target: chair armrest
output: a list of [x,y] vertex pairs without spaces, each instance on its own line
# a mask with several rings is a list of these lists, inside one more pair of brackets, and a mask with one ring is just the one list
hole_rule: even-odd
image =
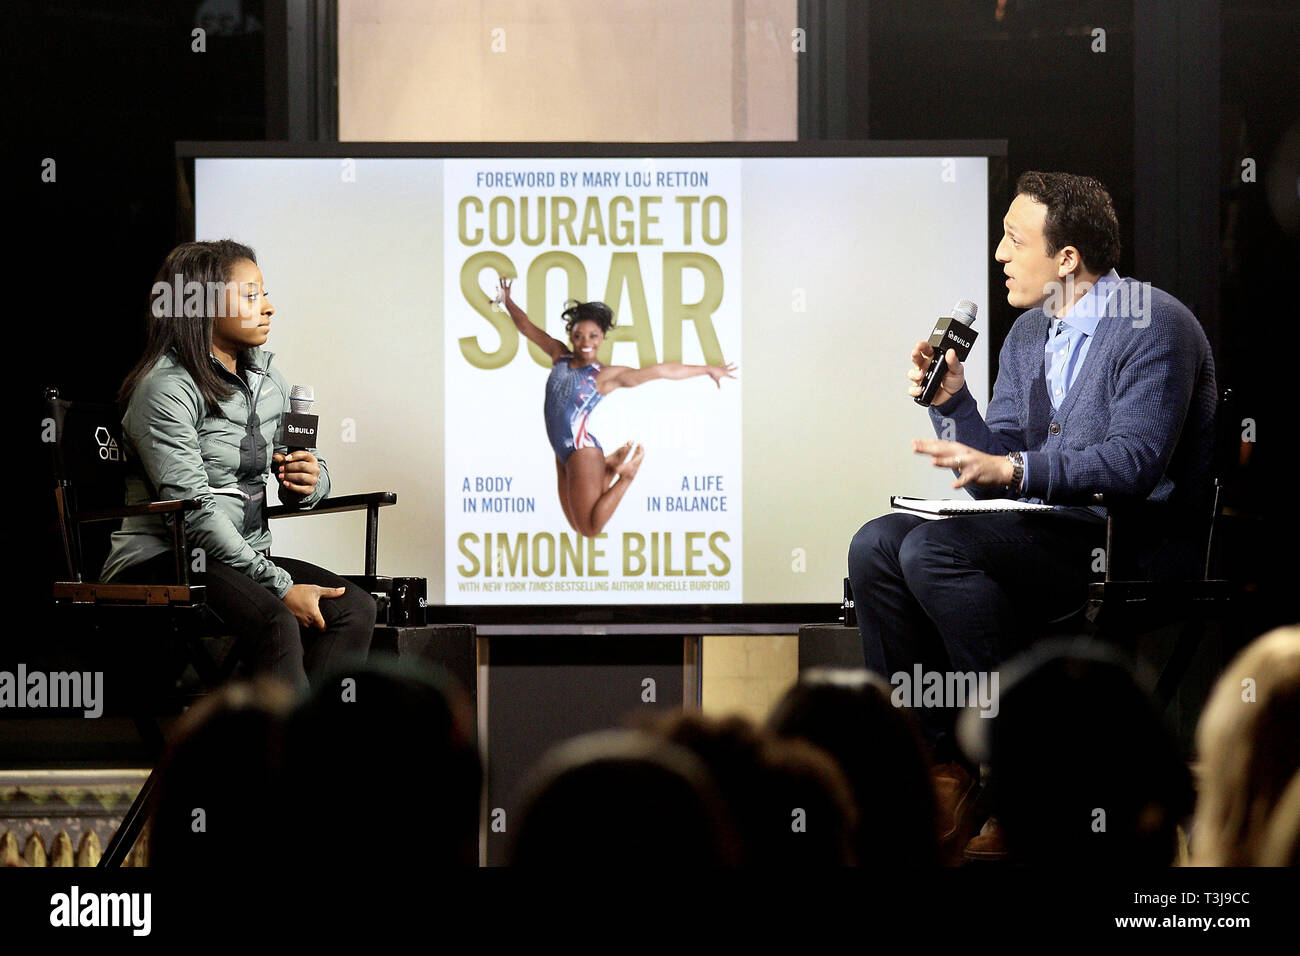
[[129,517],[196,510],[201,505],[197,499],[176,499],[105,509],[99,509],[77,513],[77,521],[81,523],[120,519]]
[[335,513],[367,510],[372,507],[384,507],[397,503],[397,494],[393,492],[372,492],[327,498],[322,502],[311,508],[304,509],[286,505],[271,506],[266,509],[267,519],[330,513]]
[[377,572],[378,508],[397,503],[397,494],[393,492],[374,492],[329,498],[312,508],[302,509],[282,505],[266,508],[267,519],[355,511],[366,511],[366,529],[364,574],[373,577]]

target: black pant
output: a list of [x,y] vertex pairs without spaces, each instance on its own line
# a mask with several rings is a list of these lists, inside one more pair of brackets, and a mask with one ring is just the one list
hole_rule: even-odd
[[[1047,623],[1075,611],[1085,602],[1098,548],[1104,547],[1105,522],[1088,512],[1073,510],[1048,513],[993,513],[932,520],[900,513],[890,513],[865,524],[853,538],[848,555],[849,575],[867,667],[887,678],[902,671],[912,675],[918,663],[924,672],[988,673],[1025,646]],[[913,709],[938,762],[956,757],[951,728],[957,712],[949,707],[920,707]]]
[[[244,657],[255,673],[278,677],[303,694],[309,687],[308,674],[314,679],[326,672],[331,664],[346,657],[364,657],[369,651],[376,620],[376,602],[366,591],[332,572],[297,559],[272,556],[271,561],[289,573],[295,583],[347,588],[340,597],[320,597],[319,606],[326,625],[325,631],[301,626],[287,606],[268,589],[223,563],[209,560],[204,573],[191,575],[192,583],[205,585],[208,606],[231,632],[241,635]],[[173,554],[167,553],[124,570],[115,579],[127,583],[174,583],[176,576]]]

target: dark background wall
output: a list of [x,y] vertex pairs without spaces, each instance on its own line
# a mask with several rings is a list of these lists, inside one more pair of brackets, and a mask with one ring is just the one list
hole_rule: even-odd
[[[1260,375],[1268,326],[1296,311],[1288,279],[1300,260],[1295,172],[1300,144],[1300,6],[1292,0],[802,0],[799,13],[810,43],[800,62],[801,138],[1007,139],[1009,184],[1025,168],[1063,169],[1095,175],[1112,189],[1124,234],[1120,272],[1151,281],[1187,302],[1202,319],[1215,350],[1221,381],[1239,390],[1259,429],[1237,507],[1245,511],[1291,488],[1283,479],[1287,407],[1284,378]],[[225,20],[204,13],[215,6],[195,2],[59,0],[48,4],[29,0],[5,8],[13,63],[10,236],[16,239],[23,319],[10,325],[23,358],[11,364],[10,392],[28,423],[44,384],[59,384],[71,397],[109,397],[140,350],[146,292],[164,253],[184,235],[188,201],[173,156],[174,141],[332,136],[331,3],[318,0],[243,0]],[[24,493],[43,503],[50,496],[41,448],[24,425],[22,446],[40,466],[21,470]],[[995,350],[1015,314],[1003,303],[989,320]],[[57,161],[57,183],[41,183],[41,163],[47,156]],[[206,28],[206,53],[191,52],[191,30]],[[1241,162],[1256,160],[1257,181],[1242,182]],[[1106,52],[1093,52],[1095,28],[1105,29]]]
[[[143,346],[148,289],[167,251],[185,236],[190,208],[173,153],[177,139],[265,139],[268,133],[266,20],[261,0],[244,0],[236,17],[208,14],[200,2],[168,0],[122,3],[63,0],[56,3],[26,2],[6,8],[6,31],[13,42],[17,94],[10,101],[19,135],[9,157],[20,215],[16,216],[26,317],[21,360],[12,364],[7,392],[20,410],[22,448],[36,468],[15,470],[23,499],[39,502],[22,516],[38,526],[20,540],[43,542],[46,560],[20,566],[34,592],[47,591],[50,567],[57,566],[47,450],[39,441],[40,402],[44,387],[55,384],[66,398],[109,401]],[[204,29],[205,52],[192,50],[194,28]],[[55,182],[41,181],[45,159],[54,159]]]
[[[1294,540],[1295,519],[1288,515],[1282,532],[1275,505],[1291,491],[1289,393],[1293,375],[1266,371],[1270,324],[1297,311],[1289,277],[1300,262],[1300,65],[1300,4],[1287,0],[801,0],[799,22],[809,24],[810,53],[800,64],[800,138],[1007,139],[1007,181],[993,205],[1009,203],[1017,176],[1032,168],[1089,174],[1107,185],[1115,201],[1124,247],[1118,269],[1174,294],[1198,315],[1214,350],[1219,385],[1233,388],[1241,417],[1254,420],[1256,441],[1243,446],[1244,467],[1228,503],[1231,565],[1272,581],[1262,620],[1295,620],[1295,605],[1282,601],[1281,567],[1272,554],[1280,541]],[[1003,301],[993,301],[988,325],[993,356],[1018,313]],[[1243,180],[1244,160],[1254,160],[1255,181]],[[1096,29],[1104,30],[1105,49],[1100,51]]]
[[[122,3],[61,0],[57,3],[25,2],[6,10],[7,30],[16,41],[21,94],[13,99],[18,112],[20,182],[29,224],[26,264],[37,288],[57,293],[58,308],[41,314],[46,344],[26,370],[40,384],[57,381],[74,397],[110,396],[142,346],[148,288],[167,251],[176,243],[187,197],[179,196],[173,145],[177,139],[266,139],[265,17],[261,0],[243,3],[239,20],[200,16],[201,2],[168,0]],[[56,161],[56,183],[40,182],[41,165],[46,156]],[[192,52],[192,29],[205,28],[206,52]]]

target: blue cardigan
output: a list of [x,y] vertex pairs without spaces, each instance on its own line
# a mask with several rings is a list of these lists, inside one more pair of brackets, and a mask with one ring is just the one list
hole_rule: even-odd
[[[936,433],[990,454],[1025,451],[1029,484],[1021,494],[1053,504],[1085,504],[1092,493],[1175,502],[1198,508],[1205,502],[1212,456],[1217,391],[1210,345],[1196,317],[1172,295],[1125,278],[1112,296],[1077,377],[1057,412],[1052,409],[1045,378],[1044,347],[1051,319],[1040,306],[1019,316],[1001,348],[999,370],[986,418],[981,416],[973,396],[965,386],[945,404],[929,409]],[[1006,497],[1007,491],[965,486],[977,498]],[[945,418],[955,425],[944,435]]]

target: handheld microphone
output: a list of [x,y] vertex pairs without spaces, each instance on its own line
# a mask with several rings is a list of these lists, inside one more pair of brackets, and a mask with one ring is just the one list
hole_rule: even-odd
[[913,398],[916,403],[925,406],[930,406],[938,392],[947,371],[946,352],[950,349],[954,349],[960,362],[968,357],[978,334],[972,327],[977,311],[976,303],[963,299],[956,304],[950,315],[939,319],[928,341],[934,352],[930,365],[921,382],[921,394]]
[[319,422],[319,416],[310,413],[314,402],[314,392],[312,386],[294,385],[290,391],[290,411],[283,416],[279,440],[290,452],[316,447]]

